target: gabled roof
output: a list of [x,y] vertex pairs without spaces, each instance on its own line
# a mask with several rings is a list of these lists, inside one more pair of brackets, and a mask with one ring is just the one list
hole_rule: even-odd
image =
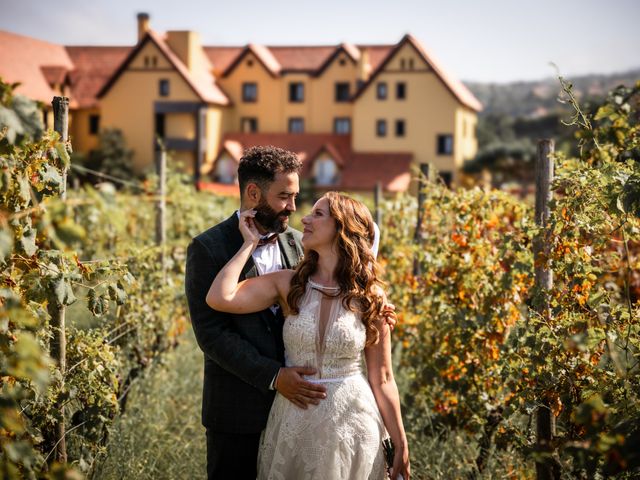
[[149,30],[135,48],[130,52],[128,56],[113,75],[99,92],[97,96],[99,98],[103,97],[110,89],[124,72],[139,52],[148,42],[152,42],[156,46],[182,77],[188,85],[203,102],[221,105],[227,105],[231,102],[216,84],[214,78],[209,72],[203,72],[199,74],[191,73],[180,59],[171,49],[166,43],[163,38],[153,31]]
[[320,147],[320,148],[315,154],[310,157],[310,163],[313,164],[317,158],[324,153],[326,153],[335,160],[336,164],[342,167],[345,163],[342,154],[334,147],[332,143],[326,143]]
[[420,42],[411,35],[407,34],[401,40],[388,54],[381,64],[373,72],[369,79],[354,96],[353,100],[356,100],[370,86],[396,54],[405,44],[411,45],[442,82],[446,88],[450,91],[459,102],[471,109],[475,111],[483,110],[481,104],[464,84],[446,72],[439,62],[435,58],[432,54],[427,52]]
[[369,153],[352,152],[351,147],[351,135],[299,133],[294,134],[286,133],[229,133],[225,135],[217,160],[224,151],[229,152],[229,145],[240,145],[243,150],[256,145],[272,145],[294,152],[303,163],[301,175],[303,178],[311,176],[313,163],[321,153],[327,152],[335,159],[341,170],[339,183],[330,188],[354,190],[372,190],[379,181],[386,191],[397,192],[408,190],[411,177],[411,163],[413,157],[411,153]]
[[228,76],[240,63],[245,56],[251,53],[255,56],[272,77],[277,77],[281,71],[281,65],[268,48],[262,45],[252,44],[248,44],[236,58],[227,68],[222,75],[224,77]]
[[71,87],[71,96],[75,101],[78,108],[90,108],[98,105],[97,95],[126,59],[134,47],[67,46],[66,50],[74,65],[74,70],[69,74]]
[[7,83],[20,83],[16,90],[17,93],[42,102],[50,106],[53,96],[61,94],[51,88],[52,80],[59,80],[60,76],[73,69],[73,64],[63,46],[0,30],[0,76]]
[[343,43],[337,46],[333,52],[317,70],[314,74],[316,76],[320,76],[332,63],[336,59],[340,53],[344,53],[350,58],[353,63],[357,62],[360,58],[360,50],[352,44]]
[[68,70],[65,66],[47,65],[42,65],[40,68],[47,82],[51,86],[56,85],[60,85],[64,84],[67,77]]
[[[321,45],[277,46],[262,46],[256,49],[257,45],[243,46],[203,46],[204,50],[218,75],[221,71],[223,76],[227,75],[237,66],[248,51],[252,51],[249,47],[254,47],[253,53],[257,56],[272,76],[284,73],[305,73],[316,75],[327,66],[340,51],[345,51],[352,59],[357,60],[360,56],[361,50],[366,48],[369,53],[369,59],[372,69],[376,69],[394,47],[393,45],[356,45],[344,43],[338,45],[325,46]],[[269,52],[269,56],[261,57],[265,52]],[[273,58],[276,63],[268,59]]]
[[227,153],[232,159],[239,163],[241,157],[243,153],[243,146],[239,141],[235,140],[228,139],[223,142],[219,152],[216,158],[217,161],[223,153]]

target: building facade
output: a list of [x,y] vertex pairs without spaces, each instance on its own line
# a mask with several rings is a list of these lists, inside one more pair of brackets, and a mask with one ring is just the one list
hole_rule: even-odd
[[[161,137],[177,167],[194,175],[201,187],[234,183],[237,163],[245,148],[258,144],[273,144],[296,152],[304,162],[303,174],[318,188],[369,190],[379,183],[386,192],[410,190],[412,173],[421,165],[433,164],[446,182],[456,184],[463,161],[474,157],[477,147],[475,132],[480,103],[463,84],[451,76],[412,35],[405,35],[396,45],[268,46],[249,44],[241,47],[203,46],[196,31],[170,31],[163,35],[151,30],[147,14],[138,14],[138,41],[133,47],[66,47],[0,31],[0,75],[6,81],[22,81],[18,92],[41,101],[46,112],[53,95],[64,94],[71,98],[70,134],[75,151],[86,152],[97,147],[101,129],[119,128],[134,153],[134,169],[141,173],[153,167],[155,138]],[[23,54],[46,50],[47,54]]]

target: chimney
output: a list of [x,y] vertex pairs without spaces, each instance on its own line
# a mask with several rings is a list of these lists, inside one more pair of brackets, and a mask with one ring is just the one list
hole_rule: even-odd
[[203,53],[199,35],[197,32],[189,31],[168,31],[166,41],[171,50],[180,58],[190,72],[200,71],[203,67]]
[[149,30],[149,13],[137,13],[138,31],[138,42],[140,42],[145,35]]
[[360,47],[360,56],[357,65],[357,69],[358,81],[363,83],[367,82],[370,76],[372,68],[370,61],[370,57],[368,48],[364,47]]

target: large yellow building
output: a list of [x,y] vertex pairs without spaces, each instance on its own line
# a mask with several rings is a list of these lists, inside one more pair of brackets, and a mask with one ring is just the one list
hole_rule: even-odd
[[449,75],[413,36],[407,34],[395,45],[282,46],[272,47],[251,44],[241,47],[202,46],[197,32],[171,30],[162,36],[149,28],[149,15],[138,14],[138,40],[134,47],[66,47],[0,31],[0,75],[6,81],[21,81],[23,93],[49,106],[52,95],[63,93],[71,97],[70,135],[76,151],[87,152],[97,146],[99,131],[108,128],[120,128],[134,154],[134,168],[141,173],[153,166],[155,136],[161,137],[172,154],[171,159],[193,175],[203,188],[213,183],[234,183],[237,163],[244,149],[255,144],[270,144],[296,151],[304,162],[304,174],[319,188],[370,190],[379,182],[389,192],[409,190],[412,165],[433,164],[447,182],[456,183],[462,162],[473,157],[477,149],[475,130],[480,104],[463,84]]

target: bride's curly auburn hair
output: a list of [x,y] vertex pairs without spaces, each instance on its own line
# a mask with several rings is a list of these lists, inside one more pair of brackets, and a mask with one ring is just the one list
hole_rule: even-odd
[[[330,216],[336,221],[338,258],[336,276],[344,307],[352,311],[358,310],[362,316],[362,321],[366,328],[367,346],[377,344],[379,337],[379,332],[375,325],[375,320],[381,316],[384,300],[381,294],[383,284],[378,278],[380,270],[371,250],[375,235],[372,217],[367,207],[359,201],[336,192],[328,192],[322,197],[328,200]],[[299,303],[305,292],[309,277],[316,271],[319,257],[317,252],[311,250],[305,252],[305,258],[299,263],[291,282],[287,302],[289,310],[295,314],[299,314]]]

